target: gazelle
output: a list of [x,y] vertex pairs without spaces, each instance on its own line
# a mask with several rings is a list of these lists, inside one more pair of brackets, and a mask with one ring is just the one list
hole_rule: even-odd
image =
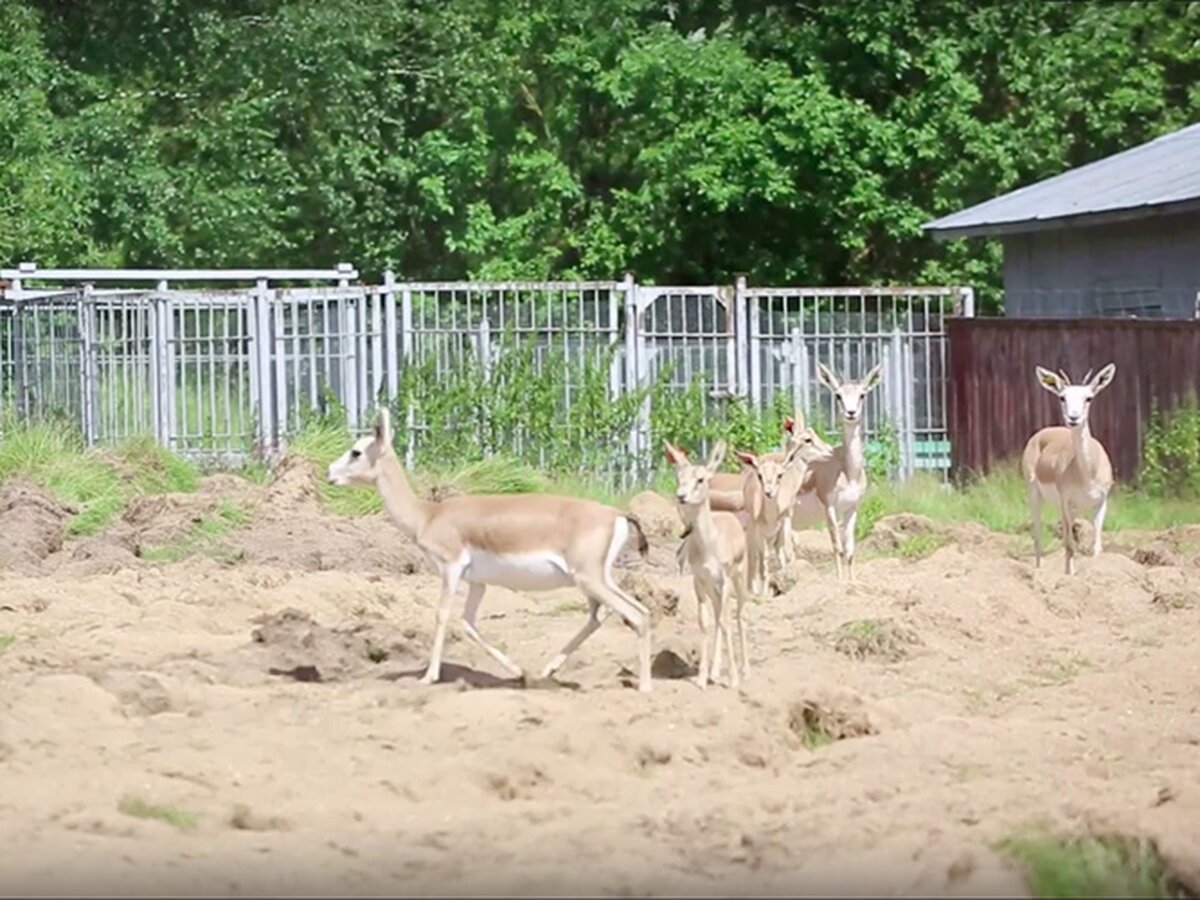
[[612,575],[613,564],[631,534],[636,535],[639,552],[645,557],[648,545],[638,521],[627,513],[595,501],[543,494],[459,495],[435,503],[417,498],[394,451],[388,411],[381,408],[373,425],[373,434],[360,439],[327,469],[331,484],[375,486],[400,532],[413,539],[439,573],[442,587],[430,660],[422,681],[430,685],[439,678],[448,621],[460,580],[469,584],[463,617],[466,634],[514,677],[524,678],[524,670],[480,635],[475,621],[488,584],[517,590],[544,591],[576,584],[583,592],[590,608],[587,623],[546,666],[541,677],[550,678],[614,610],[635,629],[639,637],[639,691],[651,690],[651,623],[648,609],[617,586]]
[[785,419],[782,426],[786,434],[785,447],[800,446],[802,450],[800,457],[784,475],[780,482],[778,505],[781,512],[777,529],[773,539],[773,548],[781,567],[791,563],[795,558],[792,511],[808,477],[809,466],[818,461],[827,460],[832,456],[834,449],[819,436],[813,428],[806,426],[804,412],[797,407],[793,416]]
[[770,557],[774,557],[777,567],[782,567],[788,559],[783,544],[791,535],[783,536],[784,524],[790,517],[791,507],[811,463],[831,456],[833,451],[812,429],[804,427],[803,415],[798,409],[795,420],[789,419],[785,425],[788,437],[783,450],[757,455],[741,451],[737,454],[747,469],[744,491],[748,518],[747,532],[752,593],[761,594],[765,589]]
[[1074,574],[1076,548],[1073,526],[1076,513],[1091,512],[1093,529],[1093,557],[1101,553],[1101,534],[1113,478],[1111,461],[1102,443],[1090,434],[1089,412],[1092,399],[1110,384],[1115,374],[1115,364],[1109,363],[1093,376],[1090,369],[1081,384],[1075,385],[1061,369],[1057,375],[1038,365],[1036,374],[1039,384],[1059,398],[1064,425],[1041,428],[1028,440],[1023,453],[1022,468],[1027,482],[1035,551],[1035,565],[1040,567],[1042,552],[1042,501],[1046,500],[1059,507],[1062,522],[1066,574]]
[[[725,455],[725,442],[717,441],[706,464],[694,465],[684,450],[664,441],[667,458],[675,466],[677,482],[676,498],[685,526],[680,554],[690,564],[698,607],[698,616],[701,632],[701,650],[697,684],[704,689],[710,677],[710,644],[706,607],[710,607],[715,627],[711,661],[711,678],[715,681],[720,678],[722,641],[728,651],[731,675],[730,685],[739,686],[741,676],[749,672],[747,642],[743,620],[743,609],[747,595],[747,535],[737,515],[724,511],[713,511],[710,506],[711,482]],[[742,655],[740,668],[734,652],[732,633],[729,627],[731,593],[736,595],[737,603],[734,613]]]
[[793,507],[793,528],[800,528],[817,521],[823,515],[833,547],[839,580],[854,577],[855,529],[859,506],[868,486],[863,439],[863,415],[868,394],[881,383],[883,365],[877,364],[858,382],[843,382],[823,364],[817,362],[819,380],[834,393],[839,409],[843,443],[834,448],[829,457],[810,464],[807,476]]

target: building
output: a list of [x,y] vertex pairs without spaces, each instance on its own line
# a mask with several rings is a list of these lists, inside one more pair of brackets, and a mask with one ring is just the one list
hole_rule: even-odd
[[1016,317],[1131,316],[1196,319],[1200,296],[1200,127],[1197,123],[1127,150],[1008,193],[922,225],[937,240],[979,236],[996,237],[1003,241],[1005,314]]

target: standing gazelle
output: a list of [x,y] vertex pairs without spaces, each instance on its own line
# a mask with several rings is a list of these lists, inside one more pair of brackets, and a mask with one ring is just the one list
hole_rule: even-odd
[[521,668],[479,634],[475,621],[487,585],[497,585],[524,591],[542,591],[575,585],[584,592],[590,609],[586,624],[545,667],[541,677],[550,678],[614,610],[639,634],[639,691],[651,690],[651,623],[648,609],[617,586],[612,575],[613,564],[631,534],[636,534],[640,553],[645,556],[648,544],[639,524],[631,515],[596,501],[542,494],[462,495],[435,502],[418,499],[394,451],[388,411],[381,408],[373,425],[373,434],[360,439],[328,468],[328,481],[338,485],[374,485],[400,531],[414,540],[439,573],[442,587],[431,656],[423,681],[432,684],[439,678],[448,619],[460,580],[469,584],[463,618],[466,634],[515,677],[525,677]]
[[1038,366],[1035,374],[1041,386],[1059,398],[1064,425],[1041,428],[1028,440],[1023,453],[1022,466],[1027,483],[1035,551],[1035,565],[1040,567],[1042,552],[1042,530],[1041,507],[1044,499],[1059,507],[1062,524],[1066,574],[1074,574],[1076,548],[1073,527],[1076,513],[1091,512],[1093,529],[1092,556],[1101,553],[1101,534],[1113,478],[1111,461],[1103,445],[1090,432],[1089,415],[1091,400],[1110,384],[1115,374],[1115,364],[1109,363],[1093,376],[1090,370],[1080,385],[1074,385],[1062,370],[1057,374]]
[[802,489],[793,507],[793,524],[797,529],[809,524],[822,512],[833,547],[839,581],[845,576],[852,581],[854,576],[855,531],[859,506],[868,486],[863,439],[863,421],[867,395],[881,383],[882,365],[877,363],[859,382],[841,382],[833,372],[818,361],[817,366],[819,380],[834,393],[839,408],[843,443],[834,448],[831,457],[811,463]]
[[[748,651],[743,619],[748,584],[746,532],[738,516],[728,511],[713,511],[710,504],[711,483],[724,458],[726,447],[724,441],[718,441],[705,464],[693,464],[684,450],[668,442],[664,446],[668,460],[675,466],[677,480],[676,499],[685,528],[678,558],[690,564],[698,607],[698,616],[701,633],[701,650],[697,683],[703,690],[710,678],[715,681],[720,677],[722,645],[727,649],[731,672],[730,685],[737,688],[741,676],[749,672]],[[740,668],[735,653],[729,621],[731,611],[736,622],[742,657]],[[706,609],[710,609],[715,628],[710,667],[710,642]],[[736,609],[731,610],[730,601],[736,595]]]

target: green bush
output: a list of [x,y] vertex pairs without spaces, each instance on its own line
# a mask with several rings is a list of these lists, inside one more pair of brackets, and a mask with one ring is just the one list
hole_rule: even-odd
[[1171,496],[1192,499],[1200,498],[1200,410],[1195,392],[1189,391],[1180,405],[1170,411],[1153,408],[1144,437],[1139,483],[1144,490],[1157,496]]

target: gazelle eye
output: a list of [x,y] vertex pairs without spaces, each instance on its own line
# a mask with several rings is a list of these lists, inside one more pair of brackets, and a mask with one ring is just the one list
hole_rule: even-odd
[[350,453],[350,459],[353,460],[358,459],[361,455],[361,451],[357,449],[353,449]]

